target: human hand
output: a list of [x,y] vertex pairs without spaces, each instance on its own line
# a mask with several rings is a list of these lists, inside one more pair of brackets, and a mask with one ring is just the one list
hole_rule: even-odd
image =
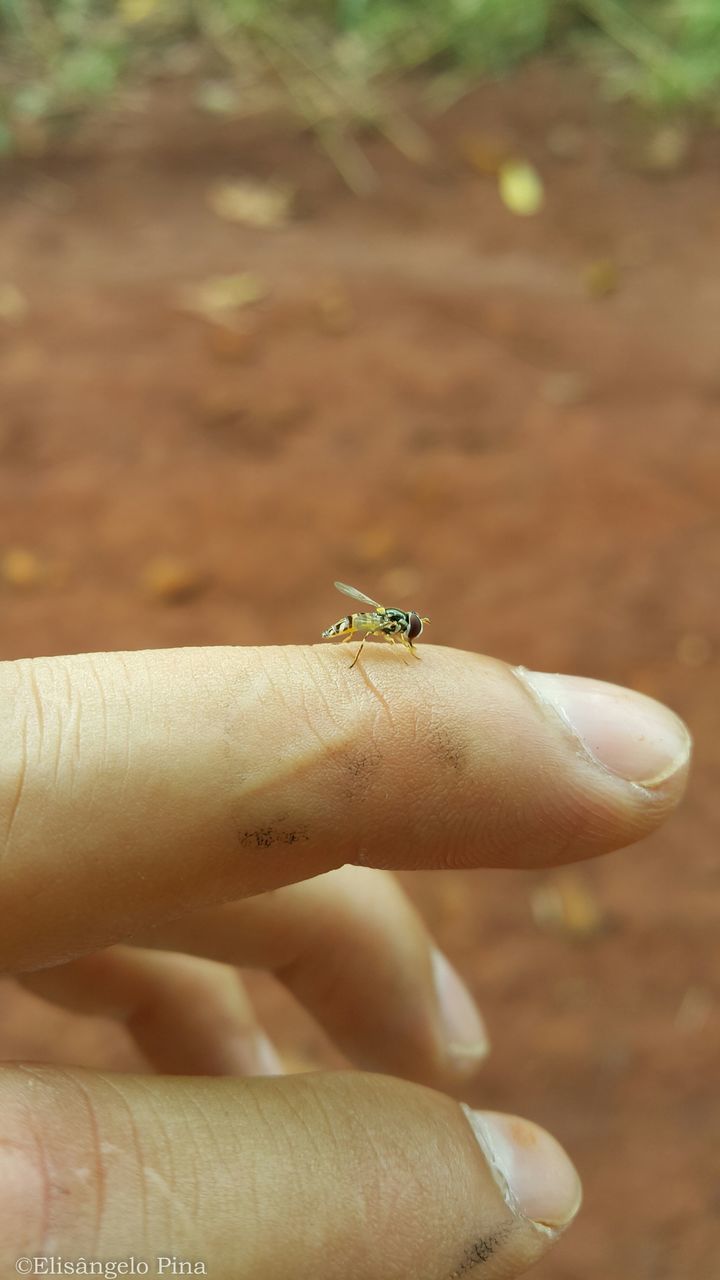
[[[488,658],[424,645],[422,662],[407,669],[392,651],[378,648],[350,673],[345,650],[317,648],[217,649],[93,655],[0,664],[0,723],[4,747],[0,777],[0,888],[3,968],[34,994],[73,1009],[114,1015],[129,1029],[147,1073],[135,1075],[31,1065],[6,1067],[0,1079],[0,1275],[14,1275],[19,1256],[148,1260],[151,1274],[206,1274],[216,1279],[427,1280],[464,1276],[482,1261],[487,1279],[518,1275],[546,1250],[580,1204],[578,1177],[557,1142],[526,1120],[464,1110],[453,1098],[487,1051],[482,1023],[459,979],[435,948],[387,868],[540,866],[599,854],[635,841],[659,825],[680,800],[689,761],[689,737],[674,715],[647,698],[595,682],[518,672]],[[360,1071],[285,1076],[249,1005],[235,966],[268,968],[306,1005]],[[159,1270],[158,1257],[198,1262],[204,1271]]]

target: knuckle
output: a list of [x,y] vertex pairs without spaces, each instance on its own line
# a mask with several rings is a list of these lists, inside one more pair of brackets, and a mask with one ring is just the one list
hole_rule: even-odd
[[[0,731],[4,745],[0,766],[0,847],[6,852],[28,831],[38,832],[48,795],[70,790],[80,762],[82,713],[85,698],[67,660],[52,659],[28,659],[0,664]],[[96,685],[100,707],[104,706],[103,684],[98,678]]]
[[48,1253],[55,1240],[67,1241],[78,1228],[100,1232],[104,1208],[104,1173],[97,1138],[97,1119],[84,1088],[79,1091],[71,1073],[60,1068],[47,1072],[31,1066],[18,1066],[7,1071],[2,1082],[0,1138],[0,1241],[0,1268],[4,1276],[5,1249],[16,1257],[18,1251]]
[[38,723],[40,709],[32,665],[29,661],[3,664],[1,676],[2,682],[2,695],[0,699],[0,715],[4,748],[0,761],[0,832],[4,848],[8,847],[13,834],[17,817],[24,802],[28,784],[30,763],[37,755],[37,744],[43,720]]

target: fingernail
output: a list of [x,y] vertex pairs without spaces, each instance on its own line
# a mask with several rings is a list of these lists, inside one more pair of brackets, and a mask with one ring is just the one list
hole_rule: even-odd
[[540,1227],[558,1231],[567,1227],[579,1210],[582,1198],[582,1188],[577,1171],[562,1147],[547,1131],[526,1119],[490,1112],[472,1111],[466,1104],[461,1104],[503,1197],[513,1213],[524,1217]]
[[489,1050],[489,1041],[484,1023],[475,1003],[467,988],[444,954],[436,948],[432,948],[432,968],[446,1051],[456,1065],[470,1069],[480,1060],[486,1056]]
[[555,711],[593,759],[611,772],[629,781],[648,786],[658,785],[678,771],[688,760],[691,747],[690,735],[684,723],[668,708],[651,698],[619,686],[583,677],[531,672],[519,667],[515,672],[534,692],[540,700]]
[[259,1032],[254,1040],[254,1053],[255,1061],[254,1074],[261,1075],[280,1075],[284,1074],[283,1064],[277,1051],[272,1043],[264,1033]]
[[285,1074],[282,1061],[269,1038],[262,1031],[252,1034],[236,1036],[228,1039],[225,1048],[226,1065],[225,1069],[228,1074],[237,1074],[245,1076],[264,1076]]

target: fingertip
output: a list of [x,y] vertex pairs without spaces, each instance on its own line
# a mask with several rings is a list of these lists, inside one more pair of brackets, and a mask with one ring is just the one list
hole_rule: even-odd
[[533,1122],[517,1116],[485,1111],[474,1111],[462,1103],[463,1110],[504,1199],[511,1211],[539,1227],[558,1232],[567,1228],[579,1211],[582,1200],[582,1187],[577,1170],[562,1146],[549,1132]]
[[431,947],[431,963],[440,1024],[443,1052],[449,1072],[462,1077],[474,1075],[488,1055],[490,1047],[488,1032],[481,1014],[468,988],[447,958],[437,947]]
[[521,667],[512,669],[522,683],[531,690],[543,707],[555,714],[590,760],[613,775],[652,790],[658,789],[678,776],[682,779],[686,776],[692,748],[691,734],[681,718],[662,703],[641,693],[611,683],[579,676],[532,672]]

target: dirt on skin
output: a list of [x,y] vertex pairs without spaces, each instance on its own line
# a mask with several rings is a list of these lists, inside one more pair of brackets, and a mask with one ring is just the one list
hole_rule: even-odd
[[[716,1280],[720,1273],[720,867],[717,784],[720,755],[720,440],[719,135],[698,133],[664,171],[655,161],[654,126],[602,105],[591,83],[543,62],[504,83],[483,87],[433,125],[434,156],[415,166],[377,138],[365,142],[380,183],[370,198],[353,197],[315,143],[283,122],[241,123],[199,115],[174,85],[154,90],[146,111],[117,111],[56,152],[5,167],[0,195],[0,282],[11,282],[0,327],[0,641],[3,657],[151,646],[309,642],[343,610],[330,585],[336,576],[432,616],[432,641],[483,650],[536,669],[585,673],[630,685],[665,700],[690,722],[697,744],[696,765],[687,803],[666,829],[634,849],[566,873],[428,873],[404,878],[444,948],[469,980],[490,1026],[495,1049],[469,1102],[534,1117],[560,1137],[576,1160],[585,1184],[585,1209],[570,1233],[533,1274],[544,1280]],[[298,194],[286,226],[255,229],[217,216],[207,198],[213,184],[246,174],[289,182]],[[250,271],[266,293],[231,330],[182,309],[181,291],[210,277]],[[499,200],[491,156],[498,148],[533,160],[545,182],[545,208],[534,217],[514,217]],[[309,1062],[324,1050],[321,1035],[264,978],[253,985],[277,1042]],[[11,989],[5,990],[4,1042],[11,1057],[19,1018]],[[88,1061],[107,1028],[86,1022],[81,1033]]]

